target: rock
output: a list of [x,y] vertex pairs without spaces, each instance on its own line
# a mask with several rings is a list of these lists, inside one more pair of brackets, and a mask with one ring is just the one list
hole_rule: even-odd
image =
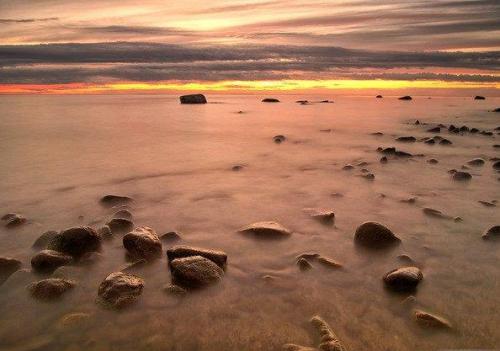
[[484,201],[480,200],[477,202],[485,206],[486,207],[496,207],[496,204],[492,202]]
[[31,261],[31,265],[34,270],[38,272],[47,273],[51,273],[59,267],[66,265],[73,261],[72,257],[63,253],[57,251],[51,250],[43,250],[32,257]]
[[474,99],[477,100],[485,100],[485,97],[483,96],[475,96]]
[[221,269],[225,269],[227,264],[227,255],[225,252],[194,247],[188,246],[175,246],[167,250],[167,256],[169,263],[175,259],[196,256],[200,256],[210,260],[217,264]]
[[262,102],[267,103],[276,103],[281,102],[278,99],[274,98],[264,98],[262,101]]
[[306,252],[301,254],[296,257],[296,260],[299,260],[300,258],[304,258],[308,260],[313,260],[320,256],[320,254],[315,252]]
[[385,164],[389,161],[388,160],[386,156],[384,156],[380,159],[380,163]]
[[412,136],[402,136],[395,139],[395,140],[399,142],[407,142],[405,143],[414,142],[416,141],[416,138]]
[[442,219],[450,219],[453,217],[448,216],[441,212],[441,211],[426,207],[422,209],[423,213],[429,216]]
[[400,242],[400,240],[392,231],[381,224],[374,222],[365,222],[357,228],[354,236],[354,240],[357,245],[359,245],[370,248],[383,248],[387,247],[392,246]]
[[414,264],[414,263],[413,259],[408,255],[406,254],[402,254],[397,256],[398,260],[399,260],[405,263],[410,264]]
[[114,236],[113,235],[111,228],[107,225],[104,225],[97,230],[98,235],[102,238],[105,239],[110,239]]
[[144,287],[144,281],[140,278],[133,275],[120,272],[114,272],[107,276],[105,280],[100,285],[98,289],[98,297],[97,301],[107,307],[118,308],[122,308],[130,305],[136,301],[141,294]]
[[258,237],[265,238],[282,238],[289,237],[292,232],[280,224],[276,222],[268,221],[263,222],[257,222],[245,227],[240,229],[239,232],[252,234]]
[[434,133],[440,133],[441,129],[439,126],[438,127],[434,127],[427,130],[427,132]]
[[332,259],[324,256],[319,256],[316,258],[317,262],[328,268],[342,268],[343,266],[343,265]]
[[397,98],[400,100],[408,100],[406,101],[412,100],[412,97],[410,96],[404,96]]
[[303,210],[310,215],[313,218],[324,224],[328,224],[330,225],[334,223],[335,219],[335,214],[334,212],[330,210],[316,209],[307,208]]
[[413,123],[416,125],[420,125],[422,123],[418,120],[417,120]]
[[332,129],[328,128],[330,129],[321,129],[320,132],[329,133],[333,132],[332,131]]
[[396,148],[394,147],[386,147],[388,148],[383,148],[380,152],[387,155],[394,155],[396,152]]
[[306,258],[300,257],[296,262],[296,263],[300,270],[305,271],[305,270],[309,270],[313,267],[312,266]]
[[437,142],[433,139],[427,139],[429,140],[425,140],[424,143],[429,145],[433,145]]
[[1,285],[14,273],[20,269],[22,265],[21,261],[8,257],[0,257],[0,285]]
[[199,288],[219,282],[224,277],[224,271],[216,264],[212,261],[202,256],[189,256],[191,257],[178,258],[171,260],[169,264],[172,276],[173,283],[186,288]]
[[378,95],[377,94],[376,98],[380,99],[384,97],[382,95]]
[[458,216],[453,218],[454,222],[459,223],[457,222],[461,222],[464,220],[460,217]]
[[368,174],[364,174],[360,176],[368,180],[373,180],[375,179],[375,175],[372,173],[366,173]]
[[441,139],[443,140],[440,140],[439,144],[442,145],[452,145],[452,142],[450,140],[446,139]]
[[115,218],[131,220],[133,219],[133,216],[131,212],[125,209],[123,209],[114,213],[113,216]]
[[48,249],[62,252],[70,255],[77,258],[87,252],[98,251],[101,245],[101,238],[95,230],[89,227],[74,227],[64,230],[59,233],[49,242]]
[[303,104],[307,104],[310,102],[307,100],[297,100],[296,103]]
[[122,232],[126,232],[132,230],[134,226],[134,224],[131,220],[123,218],[114,218],[105,224],[111,229],[112,233]]
[[63,329],[69,327],[81,327],[84,323],[88,322],[91,316],[91,314],[82,312],[77,312],[73,313],[70,313],[65,315],[59,320],[57,324],[59,329]]
[[181,233],[175,231],[171,231],[160,235],[160,240],[166,242],[174,242],[178,241],[182,239],[182,237]]
[[58,233],[57,231],[47,231],[40,235],[40,237],[33,243],[32,247],[38,249],[42,249],[47,247],[49,243]]
[[429,159],[427,162],[431,164],[437,164],[439,161],[435,159]]
[[491,112],[500,112],[500,107],[495,109]]
[[38,299],[43,300],[52,300],[58,298],[71,289],[75,286],[75,283],[72,281],[60,278],[48,278],[33,283],[28,286],[28,290],[32,296]]
[[242,165],[236,165],[232,167],[231,170],[234,171],[240,171],[244,169],[244,166]]
[[412,204],[416,203],[417,199],[417,197],[410,197],[410,198],[399,200],[404,203]]
[[341,169],[346,170],[350,170],[354,169],[354,166],[350,164],[348,164],[342,167],[344,168]]
[[100,199],[100,203],[108,207],[112,207],[118,205],[124,205],[132,202],[133,200],[132,198],[124,196],[112,195],[106,195]]
[[462,125],[459,129],[460,132],[467,132],[469,131],[469,127],[468,127],[464,125],[463,127]]
[[126,272],[132,272],[140,269],[147,265],[148,261],[144,259],[139,259],[127,265],[119,271]]
[[499,170],[500,170],[500,161],[495,161],[497,162],[494,162],[492,166],[494,168],[492,169]]
[[286,141],[286,137],[283,135],[277,135],[273,137],[273,141],[278,144],[283,142]]
[[419,324],[425,327],[444,328],[451,328],[451,325],[449,321],[443,318],[429,313],[421,310],[415,310],[414,313],[414,317],[418,324]]
[[8,228],[15,228],[27,222],[26,218],[19,214],[11,213],[4,215],[2,218],[3,221],[5,221],[5,226]]
[[191,95],[186,95],[180,96],[180,103],[183,104],[206,104],[207,102],[206,97],[202,94],[189,94]]
[[494,143],[493,148],[500,148],[500,144],[495,144]]
[[383,280],[387,287],[397,291],[412,291],[416,288],[419,283],[423,278],[423,275],[419,268],[415,267],[405,267],[403,268],[395,269],[387,273],[383,278]]
[[318,103],[334,103],[334,101],[328,100],[323,100]]
[[472,179],[472,178],[471,174],[467,172],[457,171],[455,172],[454,172],[452,176],[453,180],[458,181],[468,181]]
[[135,258],[143,258],[148,260],[160,257],[162,252],[162,245],[160,240],[156,233],[152,228],[148,227],[137,227],[131,232],[127,234],[123,237],[123,244],[129,255]]
[[469,130],[471,131],[469,132],[474,134],[479,132],[480,131],[476,128],[472,128]]
[[187,292],[187,290],[177,285],[172,284],[168,284],[163,287],[163,291],[169,294],[177,296],[184,296]]
[[482,237],[484,240],[499,239],[500,237],[500,225],[495,225],[487,230],[483,233]]

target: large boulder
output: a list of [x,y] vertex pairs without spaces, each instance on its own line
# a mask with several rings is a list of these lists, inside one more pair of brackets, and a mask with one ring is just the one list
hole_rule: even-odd
[[180,96],[180,100],[181,104],[203,104],[207,103],[206,97],[202,94],[189,94],[191,95],[186,95]]
[[0,285],[8,279],[12,274],[20,269],[22,264],[19,260],[13,258],[7,257],[0,257]]
[[375,222],[365,222],[357,228],[354,236],[354,240],[357,245],[363,246],[369,248],[384,248],[398,244],[400,240],[391,230],[379,223]]
[[416,288],[419,283],[423,278],[423,275],[420,269],[416,267],[402,267],[404,268],[395,269],[385,274],[383,280],[387,287],[397,291],[412,291]]
[[123,244],[129,255],[135,258],[143,258],[148,260],[160,257],[162,253],[162,245],[160,240],[157,234],[151,227],[137,227],[131,232],[127,234],[123,237]]
[[96,251],[99,250],[101,243],[101,238],[97,232],[93,228],[87,227],[74,227],[62,231],[51,240],[48,246],[49,249],[65,253],[77,258],[88,252]]
[[216,264],[212,261],[202,256],[192,256],[188,257],[173,259],[169,264],[172,276],[172,280],[174,284],[187,288],[199,288],[216,283],[222,279],[224,275],[224,271]]
[[283,238],[288,237],[293,233],[279,223],[271,221],[265,221],[263,222],[257,222],[249,225],[240,229],[239,232],[251,234],[255,235],[256,237],[267,238]]
[[49,300],[56,299],[75,286],[74,282],[69,280],[58,278],[48,278],[33,283],[28,286],[28,290],[32,296],[38,299],[45,300]]
[[144,286],[144,281],[139,277],[121,272],[116,272],[110,274],[100,285],[98,291],[98,299],[97,301],[107,307],[118,308],[122,308],[134,303],[141,294]]
[[220,268],[225,269],[227,264],[227,255],[225,252],[194,247],[189,246],[179,245],[180,246],[175,246],[167,250],[167,256],[169,263],[175,259],[196,256],[200,256],[208,259],[212,261],[220,267]]
[[57,269],[58,267],[66,265],[72,261],[72,257],[63,253],[57,251],[51,250],[43,250],[32,257],[31,261],[31,265],[35,271],[45,273],[50,273]]

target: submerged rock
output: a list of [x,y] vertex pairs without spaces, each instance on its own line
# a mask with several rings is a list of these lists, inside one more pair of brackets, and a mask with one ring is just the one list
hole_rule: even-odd
[[306,258],[302,257],[296,261],[296,263],[300,270],[305,271],[305,270],[309,270],[313,267],[312,266]]
[[172,276],[173,283],[188,288],[199,288],[219,282],[224,277],[224,271],[216,264],[212,261],[202,256],[190,256],[188,257],[172,259],[169,264]]
[[380,99],[384,97],[382,95],[378,95],[377,94],[376,98]]
[[374,222],[365,222],[357,228],[354,236],[354,240],[357,245],[359,245],[370,248],[383,248],[387,247],[392,246],[400,242],[400,239],[389,229],[381,224]]
[[427,130],[427,132],[434,133],[440,133],[441,129],[438,125],[437,127],[434,127]]
[[169,231],[171,232],[167,232],[161,235],[160,236],[160,240],[164,242],[174,242],[178,241],[182,239],[182,237],[181,233],[174,231]]
[[414,142],[416,141],[416,138],[412,136],[402,136],[395,139],[395,140],[399,142],[407,142],[405,143]]
[[383,280],[387,287],[397,291],[411,291],[415,289],[419,283],[423,279],[423,275],[420,269],[416,267],[405,267],[403,268],[395,269],[387,273],[383,278]]
[[24,216],[14,213],[10,213],[5,215],[2,218],[3,221],[5,221],[5,226],[8,228],[14,228],[20,226],[28,221],[26,219]]
[[60,278],[48,278],[33,283],[28,286],[28,290],[32,296],[38,299],[43,300],[52,300],[58,298],[71,289],[75,286],[75,283],[72,281]]
[[112,195],[106,195],[100,199],[100,203],[108,207],[112,207],[118,205],[124,205],[129,203],[133,201],[133,199],[129,197],[124,196]]
[[99,250],[101,243],[101,238],[95,230],[89,227],[74,227],[62,231],[55,236],[50,242],[48,246],[49,249],[62,252],[70,255],[74,257],[79,257],[85,253]]
[[481,166],[485,164],[485,163],[484,159],[480,158],[475,158],[469,161],[466,163],[472,166]]
[[58,233],[57,231],[46,231],[38,237],[32,246],[33,248],[42,249],[47,247],[50,242]]
[[451,219],[452,217],[447,215],[442,212],[441,211],[426,207],[422,209],[423,213],[429,216],[442,219]]
[[180,96],[180,103],[183,104],[206,104],[207,102],[206,97],[202,94],[188,94],[190,95],[186,95]]
[[342,268],[343,266],[342,264],[328,257],[323,256],[319,256],[317,257],[316,258],[317,262],[328,268]]
[[22,265],[21,261],[18,260],[13,258],[7,257],[0,257],[0,285],[4,283],[12,274],[20,269]]
[[291,231],[284,227],[280,224],[276,222],[270,221],[266,221],[262,222],[257,222],[245,227],[241,228],[239,232],[252,234],[258,237],[265,238],[280,238],[289,237],[292,233]]
[[283,135],[277,135],[273,137],[273,141],[278,144],[283,142],[286,141],[286,137]]
[[485,100],[485,97],[483,96],[476,96],[475,95],[474,100]]
[[210,260],[217,264],[220,268],[225,269],[227,264],[227,255],[225,252],[213,250],[181,245],[182,246],[175,246],[167,250],[167,256],[169,263],[173,260],[178,258],[182,258],[196,256],[200,256]]
[[472,179],[472,175],[470,173],[461,171],[455,171],[452,176],[453,180],[458,181],[468,181]]
[[431,160],[430,158],[427,162],[431,164],[435,164],[439,163],[439,161],[433,158]]
[[133,216],[131,212],[125,209],[121,209],[113,214],[113,217],[116,218],[131,220],[133,219]]
[[500,225],[495,225],[487,230],[483,233],[482,238],[485,240],[500,239]]
[[494,168],[492,169],[499,170],[500,170],[500,161],[495,161],[497,162],[493,163],[492,167]]
[[121,232],[126,232],[132,230],[134,226],[134,224],[131,220],[123,218],[114,218],[105,224],[111,229],[112,233]]
[[414,317],[418,324],[419,324],[425,327],[444,328],[450,328],[452,327],[449,321],[443,318],[421,310],[415,310],[414,313]]
[[60,252],[52,250],[43,250],[32,257],[31,261],[31,265],[35,271],[40,272],[46,273],[50,273],[60,267],[72,262],[73,257]]
[[412,100],[412,97],[407,95],[408,96],[404,96],[397,98],[400,100],[408,100],[406,101]]
[[281,101],[275,98],[264,98],[262,101],[262,102],[267,103],[277,103]]
[[335,220],[335,214],[334,212],[330,210],[318,209],[311,208],[307,208],[303,210],[305,211],[304,212],[308,213],[311,217],[324,224],[333,224]]
[[97,230],[98,235],[102,238],[105,239],[109,239],[113,237],[113,234],[111,229],[108,225],[104,225]]
[[445,139],[440,140],[439,144],[442,145],[452,145],[452,142],[450,140],[443,138]]
[[121,272],[110,273],[100,285],[98,289],[98,297],[97,301],[107,307],[122,308],[134,303],[141,294],[144,287],[144,281],[139,277]]
[[123,237],[123,244],[129,255],[135,258],[143,258],[148,260],[160,257],[162,253],[162,245],[156,233],[152,228],[148,227],[137,227],[131,232],[127,234]]

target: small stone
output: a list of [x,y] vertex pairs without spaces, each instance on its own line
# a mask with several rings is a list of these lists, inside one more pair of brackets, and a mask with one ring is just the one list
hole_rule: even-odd
[[407,95],[408,96],[404,96],[397,98],[400,100],[404,100],[408,101],[412,100],[412,97]]
[[447,139],[443,139],[438,143],[441,145],[450,145],[453,143],[449,140]]
[[390,288],[397,291],[411,291],[415,289],[420,281],[423,279],[423,275],[419,268],[415,267],[405,267],[403,268],[395,269],[387,273],[383,278],[384,283]]
[[424,214],[425,214],[432,217],[443,219],[451,219],[451,217],[438,210],[437,210],[430,208],[423,208],[422,210]]
[[178,241],[182,239],[182,237],[181,233],[175,231],[171,231],[160,235],[160,240],[166,242],[174,242]]
[[100,285],[98,291],[98,299],[97,301],[108,307],[121,308],[128,306],[136,301],[141,294],[144,287],[144,281],[139,277],[121,272],[116,272],[110,274]]
[[485,206],[486,207],[496,207],[496,204],[492,202],[484,201],[480,200],[477,202]]
[[424,141],[425,144],[433,145],[437,142],[433,139],[429,139]]
[[341,169],[346,170],[350,170],[354,169],[354,166],[350,164],[348,164],[342,167],[344,168]]
[[449,321],[443,318],[429,313],[424,311],[419,310],[415,310],[414,312],[414,316],[418,324],[419,324],[425,327],[444,328],[451,328],[451,325]]
[[330,225],[334,223],[335,219],[335,214],[333,211],[329,210],[307,208],[303,210],[307,213],[313,218],[324,224],[328,224]]
[[101,245],[101,238],[95,230],[89,227],[74,227],[64,230],[59,233],[49,242],[48,249],[62,252],[70,255],[77,258],[87,252],[98,251]]
[[427,160],[428,163],[433,164],[437,164],[439,161],[433,158],[434,159],[431,159]]
[[244,168],[244,166],[242,165],[236,165],[232,167],[231,170],[236,172],[239,171],[243,170]]
[[300,258],[304,258],[308,260],[312,260],[315,259],[321,255],[319,253],[311,252],[305,252],[307,253],[303,253],[297,256],[296,259],[299,260]]
[[239,232],[245,233],[249,233],[261,238],[280,238],[289,237],[292,233],[292,232],[280,224],[276,222],[270,221],[266,221],[264,222],[257,222],[245,227],[240,229]]
[[377,95],[376,98],[379,99],[383,98],[383,96],[381,95]]
[[330,258],[324,256],[320,256],[316,258],[317,262],[328,268],[342,268],[343,266],[343,265],[336,261]]
[[206,97],[202,94],[188,94],[190,95],[186,95],[180,96],[180,103],[183,104],[205,104],[208,102],[207,101]]
[[283,135],[277,135],[273,137],[273,141],[278,144],[282,143],[282,142],[286,141],[286,137]]
[[74,282],[69,280],[58,278],[48,278],[33,283],[28,286],[28,289],[32,296],[38,299],[43,300],[52,300],[58,298],[71,289],[75,286]]
[[312,266],[306,259],[302,257],[297,260],[297,262],[296,262],[300,270],[305,271],[305,270],[309,270],[313,267]]
[[493,169],[498,170],[500,170],[500,161],[497,161],[492,165]]
[[406,254],[402,254],[397,256],[398,260],[402,261],[402,262],[410,264],[414,264],[414,260],[408,255]]
[[52,250],[43,250],[32,257],[31,261],[31,265],[35,271],[45,273],[51,273],[59,267],[66,265],[73,260],[71,256]]
[[480,95],[476,96],[473,98],[476,100],[485,100],[485,97],[483,96],[478,96]]
[[401,202],[406,203],[412,204],[416,203],[417,199],[417,197],[409,197],[411,198],[401,200]]
[[3,216],[2,219],[6,222],[5,225],[8,228],[13,228],[18,227],[27,222],[26,218],[19,214],[11,213],[10,213]]

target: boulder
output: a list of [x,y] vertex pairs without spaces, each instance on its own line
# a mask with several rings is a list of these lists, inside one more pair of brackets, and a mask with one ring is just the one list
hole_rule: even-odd
[[4,283],[12,274],[20,269],[22,265],[21,261],[18,260],[13,258],[7,257],[0,257],[0,285]]
[[14,213],[10,213],[5,215],[1,218],[5,222],[5,226],[8,228],[14,228],[20,226],[28,221],[26,219],[24,216]]
[[161,257],[162,251],[162,245],[160,240],[157,234],[152,228],[148,227],[137,227],[131,232],[127,234],[123,237],[123,244],[129,255],[135,258],[143,258],[148,260]]
[[183,104],[206,104],[207,102],[206,97],[202,94],[188,94],[190,95],[186,95],[180,96],[180,103]]
[[493,163],[492,167],[494,168],[492,169],[499,170],[500,170],[500,161],[495,161],[497,162]]
[[452,327],[449,321],[443,318],[421,310],[415,310],[414,313],[414,317],[418,324],[425,327],[441,328],[445,328],[447,329]]
[[225,252],[194,247],[188,246],[179,245],[167,250],[167,256],[169,263],[175,259],[196,256],[200,256],[210,260],[217,264],[221,269],[225,269],[227,264],[227,255]]
[[75,283],[72,281],[60,278],[48,278],[33,283],[28,286],[28,290],[33,297],[42,300],[52,300],[58,298],[71,289],[75,286]]
[[485,97],[483,96],[476,96],[475,95],[474,100],[485,100]]
[[387,287],[397,291],[412,291],[416,288],[419,283],[423,278],[423,275],[420,269],[416,267],[405,267],[403,268],[395,269],[385,274],[383,280]]
[[399,142],[403,142],[408,143],[417,141],[416,140],[416,138],[412,136],[402,136],[395,139],[395,140]]
[[480,158],[475,158],[469,161],[466,163],[472,166],[481,166],[485,164],[485,163],[484,159]]
[[257,222],[249,225],[240,229],[239,232],[245,233],[252,234],[260,238],[284,238],[289,237],[292,233],[291,231],[284,227],[280,224],[276,222],[270,221],[266,221],[262,222]]
[[65,253],[77,258],[86,253],[99,250],[101,245],[101,238],[97,232],[93,228],[87,227],[74,227],[62,231],[55,236],[49,243],[48,248],[49,249]]
[[123,218],[112,218],[111,220],[106,223],[106,225],[110,228],[113,233],[122,232],[127,232],[133,229],[134,225],[134,224],[131,220]]
[[34,270],[38,272],[47,273],[51,273],[59,267],[66,265],[73,261],[72,257],[63,253],[57,251],[51,250],[43,250],[32,257],[31,261],[31,265]]
[[484,232],[482,236],[483,239],[486,240],[500,239],[500,225],[495,225]]
[[275,98],[264,98],[262,101],[262,102],[267,103],[277,103],[281,101]]
[[100,285],[98,289],[98,297],[97,301],[107,307],[116,308],[122,308],[134,303],[141,294],[144,287],[144,281],[139,277],[121,272],[114,272],[109,275]]
[[457,171],[453,173],[452,178],[453,180],[458,181],[468,181],[472,179],[472,175],[470,173],[461,171]]
[[119,205],[124,205],[129,203],[133,201],[133,199],[129,197],[116,195],[106,195],[99,200],[101,204],[106,206],[107,207],[111,207]]
[[407,95],[408,96],[404,96],[397,98],[400,100],[405,100],[407,101],[412,100],[412,97]]
[[191,257],[178,258],[171,260],[169,264],[172,276],[172,280],[174,284],[187,288],[199,288],[219,282],[224,277],[224,271],[216,264],[212,261],[202,256],[189,256]]
[[182,239],[182,236],[180,232],[175,231],[171,231],[165,233],[160,236],[160,240],[166,242],[174,242],[178,241]]
[[381,95],[377,95],[376,98],[379,99],[383,98],[383,96]]
[[42,234],[36,240],[33,244],[32,247],[38,249],[43,249],[47,247],[50,242],[58,233],[57,231],[47,231]]
[[385,248],[399,243],[400,239],[389,229],[381,224],[374,222],[365,222],[357,228],[354,236],[354,240],[356,244],[364,247],[377,249],[378,248]]

